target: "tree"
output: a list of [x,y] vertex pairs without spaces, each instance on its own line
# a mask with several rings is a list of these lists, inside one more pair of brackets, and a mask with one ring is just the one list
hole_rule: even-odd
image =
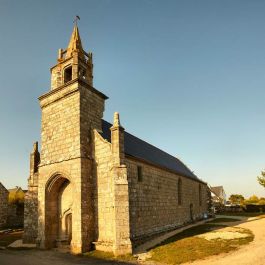
[[232,204],[238,204],[236,205],[240,204],[244,204],[243,203],[245,199],[242,195],[238,194],[233,194],[229,197],[229,201],[230,200]]
[[265,171],[261,171],[261,176],[259,176],[257,177],[259,184],[263,186],[265,189]]
[[24,204],[24,199],[25,195],[22,189],[17,189],[19,190],[13,190],[9,192],[9,204]]
[[255,195],[251,195],[253,196],[249,197],[249,199],[244,202],[247,204],[258,204],[259,202],[259,198]]
[[260,205],[265,205],[265,198],[260,198],[259,202],[257,203]]

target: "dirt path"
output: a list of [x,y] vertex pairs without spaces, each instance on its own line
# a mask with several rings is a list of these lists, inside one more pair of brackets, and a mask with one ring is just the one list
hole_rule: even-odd
[[62,253],[50,250],[51,251],[31,250],[2,250],[0,253],[0,265],[133,265],[127,262],[121,262],[104,260],[95,258],[88,258],[80,256],[76,256],[66,253]]
[[217,256],[213,256],[204,260],[200,260],[190,263],[186,263],[182,265],[192,264],[193,265],[227,265],[231,264],[236,265],[265,265],[265,218],[257,220],[249,221],[236,226],[250,229],[254,233],[255,237],[253,241],[249,244],[240,248],[240,249],[234,252],[227,253],[225,254],[221,254]]

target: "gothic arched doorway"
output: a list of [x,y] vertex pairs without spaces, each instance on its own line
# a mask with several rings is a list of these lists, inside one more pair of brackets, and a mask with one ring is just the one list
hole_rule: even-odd
[[49,181],[46,187],[45,227],[45,235],[48,248],[59,246],[62,244],[70,244],[72,237],[72,216],[73,194],[72,185],[70,181],[66,178],[61,175],[56,175]]

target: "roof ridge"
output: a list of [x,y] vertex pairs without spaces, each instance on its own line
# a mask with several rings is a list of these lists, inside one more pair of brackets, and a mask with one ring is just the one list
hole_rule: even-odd
[[[132,137],[137,140],[142,142],[150,147],[163,154],[164,155],[168,156],[177,161],[195,178],[198,180],[200,180],[193,172],[190,168],[177,157],[172,155],[148,142],[130,133],[125,130],[125,134],[130,135],[128,136]],[[103,119],[101,120],[105,122],[110,126],[113,124]],[[125,151],[126,153],[126,150]]]
[[[126,133],[132,136],[133,137],[137,138],[137,139],[142,141],[151,146],[161,151],[166,154],[171,156],[171,157],[176,159],[183,163],[180,159],[175,156],[172,155],[163,150],[156,146],[148,142],[147,141],[140,138],[130,133],[125,129],[125,133]],[[106,122],[110,124],[111,126],[112,124],[104,120]],[[187,165],[186,167],[188,168]]]

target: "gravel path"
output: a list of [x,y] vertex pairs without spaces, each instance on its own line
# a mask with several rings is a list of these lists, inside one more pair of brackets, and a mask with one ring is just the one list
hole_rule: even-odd
[[115,264],[124,265],[133,265],[126,262],[111,261],[93,258],[89,258],[78,256],[71,255],[66,253],[61,253],[54,251],[29,250],[28,250],[0,250],[0,265],[117,265]]
[[230,265],[228,264],[235,265],[265,265],[265,218],[261,219],[248,221],[236,226],[249,229],[254,233],[255,237],[253,241],[249,244],[240,248],[240,249],[234,252],[213,256],[204,260],[200,260],[190,263],[186,263],[182,265],[192,264],[193,265]]

